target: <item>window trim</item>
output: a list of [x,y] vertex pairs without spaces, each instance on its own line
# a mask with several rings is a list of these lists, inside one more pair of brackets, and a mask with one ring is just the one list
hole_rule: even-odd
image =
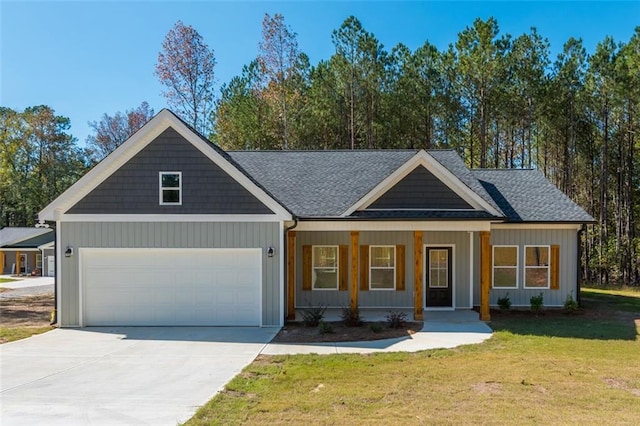
[[[43,258],[42,253],[36,253],[36,261],[35,259],[36,265],[36,269],[40,269],[42,272],[43,266]],[[39,263],[39,267],[38,265]]]
[[[519,270],[520,262],[519,255],[520,257],[519,249],[519,245],[509,245],[506,244],[502,245],[493,245],[492,250],[492,289],[501,290],[515,289],[519,289],[519,281],[520,275]],[[501,248],[508,247],[516,247],[516,262],[515,266],[495,266],[495,247]],[[515,287],[495,287],[495,268],[507,268],[516,270],[516,280]]]
[[[369,245],[369,263],[368,267],[369,279],[369,291],[396,291],[397,283],[396,284],[397,274],[397,252],[396,245]],[[373,261],[372,250],[374,248],[393,248],[393,259],[394,257],[393,267],[376,267],[372,266],[372,259]],[[372,288],[372,272],[374,269],[379,270],[393,270],[393,288]]]
[[[539,244],[533,244],[531,245],[524,245],[523,256],[523,268],[524,272],[523,281],[523,289],[550,289],[551,281],[551,249],[551,245]],[[548,255],[548,262],[546,266],[527,266],[526,257],[526,252],[528,247],[546,247]],[[527,286],[527,269],[547,269],[547,285],[543,287],[533,286]]]
[[[339,291],[340,275],[340,250],[339,245],[311,245],[312,257],[311,264],[312,278],[311,280],[312,284],[311,291]],[[336,268],[320,267],[315,267],[315,248],[334,248],[336,252]],[[336,277],[335,288],[316,288],[316,283],[314,279],[316,269],[336,269]]]
[[[159,171],[159,205],[182,205],[182,171]],[[162,179],[164,175],[176,175],[177,173],[179,181],[179,185],[177,188],[171,187],[166,187],[168,188],[163,187]],[[178,190],[179,200],[178,202],[163,202],[163,196],[164,190]]]
[[[451,262],[450,255],[450,247],[445,247],[433,246],[429,248],[429,260],[426,267],[426,273],[429,274],[427,279],[428,283],[427,284],[429,289],[447,289],[451,287],[450,277],[452,272],[449,266]],[[437,269],[444,269],[442,268],[432,268],[431,263],[430,254],[435,251],[445,251],[447,258],[446,262],[446,266],[447,286],[433,286],[431,282],[430,275],[432,270]]]

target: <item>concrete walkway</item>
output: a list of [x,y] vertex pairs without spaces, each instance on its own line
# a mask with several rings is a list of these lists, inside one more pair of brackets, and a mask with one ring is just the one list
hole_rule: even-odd
[[398,338],[373,341],[302,344],[276,343],[269,343],[260,353],[267,355],[304,354],[368,353],[381,352],[414,352],[431,349],[456,347],[462,345],[481,343],[491,337],[492,331],[488,325],[478,319],[478,313],[470,310],[462,310],[447,312],[425,312],[424,328],[419,332],[410,336]]
[[15,281],[0,283],[0,287],[5,288],[12,289],[16,289],[30,287],[45,286],[54,285],[54,277],[33,277],[29,276],[17,277],[9,275],[0,275],[0,278],[10,279]]

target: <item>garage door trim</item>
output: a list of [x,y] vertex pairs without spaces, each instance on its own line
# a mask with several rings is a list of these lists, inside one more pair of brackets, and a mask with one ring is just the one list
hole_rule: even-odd
[[259,261],[257,266],[260,281],[258,299],[259,303],[258,310],[259,326],[263,327],[263,279],[262,250],[261,248],[180,248],[133,248],[129,247],[91,248],[82,247],[77,249],[78,257],[78,281],[79,285],[78,294],[79,316],[80,327],[86,327],[86,321],[85,296],[84,257],[88,254],[97,254],[121,251],[132,251],[140,253],[148,252],[149,253],[161,251],[180,251],[181,253],[196,252],[225,252],[234,251],[251,252],[258,255]]

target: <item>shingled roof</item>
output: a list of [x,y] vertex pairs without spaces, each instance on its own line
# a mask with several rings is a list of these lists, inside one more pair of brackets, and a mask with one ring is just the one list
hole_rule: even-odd
[[473,169],[472,173],[496,202],[510,222],[575,222],[579,223],[594,222],[593,218],[555,186],[546,179],[542,173],[536,170],[524,169]]
[[[298,217],[305,218],[339,217],[391,174],[413,157],[420,150],[336,150],[332,151],[229,151],[230,157],[277,199]],[[351,217],[378,219],[420,218],[425,219],[506,219],[511,222],[589,222],[594,220],[538,172],[531,170],[469,170],[455,150],[427,150],[428,154],[445,167],[471,190],[504,215],[498,217],[482,211],[470,212],[433,211],[427,212],[404,211],[382,212],[355,211]]]

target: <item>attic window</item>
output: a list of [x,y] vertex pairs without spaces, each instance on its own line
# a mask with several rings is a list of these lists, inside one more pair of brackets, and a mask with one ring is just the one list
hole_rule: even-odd
[[160,188],[159,195],[159,201],[160,205],[182,205],[182,187],[181,172],[159,172],[159,184]]

